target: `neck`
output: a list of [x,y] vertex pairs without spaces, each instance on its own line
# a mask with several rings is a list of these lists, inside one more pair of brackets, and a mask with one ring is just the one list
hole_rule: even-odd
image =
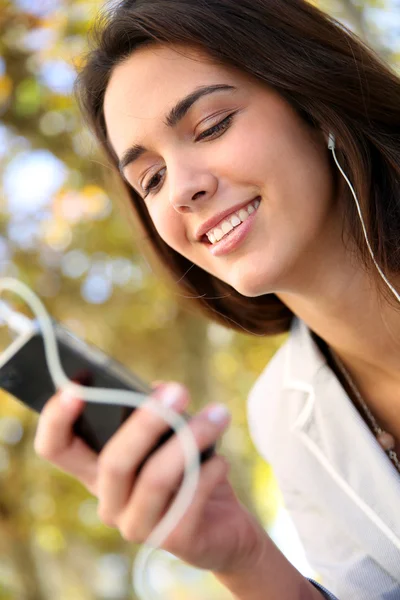
[[[393,296],[394,303],[389,303],[379,291],[376,280],[344,252],[341,261],[336,252],[331,265],[324,262],[323,269],[308,269],[312,275],[303,286],[276,294],[282,301],[336,352],[343,362],[358,379],[392,380],[400,383],[400,307]],[[400,291],[400,281],[388,278],[396,290]],[[381,277],[376,270],[377,278]]]
[[[276,295],[321,338],[327,343],[346,368],[373,414],[382,427],[394,435],[398,442],[400,451],[400,402],[398,393],[400,381],[400,307],[393,294],[386,288],[391,301],[384,298],[379,287],[385,286],[374,264],[369,272],[362,266],[351,237],[342,235],[341,217],[334,219],[308,252],[289,273],[280,290],[275,291]],[[400,276],[388,275],[388,281],[400,293]]]

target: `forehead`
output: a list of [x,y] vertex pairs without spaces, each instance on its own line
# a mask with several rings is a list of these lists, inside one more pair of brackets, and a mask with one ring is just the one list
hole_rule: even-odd
[[238,85],[245,77],[232,68],[217,64],[206,54],[194,48],[180,47],[151,46],[139,49],[114,69],[107,87],[104,100],[104,113],[108,134],[111,142],[118,154],[125,149],[128,132],[138,140],[150,133],[155,126],[161,127],[165,114],[176,102],[199,86],[225,83]]

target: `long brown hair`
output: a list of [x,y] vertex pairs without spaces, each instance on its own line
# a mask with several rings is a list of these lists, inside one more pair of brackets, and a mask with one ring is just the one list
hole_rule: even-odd
[[[260,335],[283,333],[288,330],[293,314],[273,293],[250,299],[241,295],[230,286],[192,263],[169,247],[159,236],[140,197],[118,173],[118,159],[108,139],[103,111],[104,96],[113,68],[142,46],[152,44],[197,46],[218,62],[241,70],[272,87],[286,99],[308,123],[336,136],[337,156],[359,199],[371,245],[377,261],[384,271],[398,274],[400,268],[400,79],[379,57],[345,26],[304,0],[126,0],[101,13],[93,29],[93,45],[76,80],[76,92],[81,110],[125,188],[138,225],[163,267],[172,277],[190,303],[210,318],[226,326]],[[344,222],[354,239],[361,258],[361,265],[370,268],[371,264],[353,198],[349,196],[345,207]]]

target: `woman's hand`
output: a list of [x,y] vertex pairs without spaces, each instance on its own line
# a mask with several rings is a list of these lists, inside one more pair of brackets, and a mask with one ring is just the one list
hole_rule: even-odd
[[[85,407],[84,401],[57,393],[47,403],[40,416],[34,446],[39,455],[75,477],[99,500],[98,515],[102,522],[119,530],[124,539],[137,543],[144,542],[168,510],[182,482],[184,471],[184,456],[179,439],[174,435],[149,457],[138,476],[134,473],[161,436],[170,426],[149,408],[136,409],[108,442],[99,455],[92,451],[73,431],[72,426]],[[265,540],[265,533],[255,519],[238,501],[228,480],[229,463],[226,458],[217,454],[201,465],[198,487],[193,500],[182,519],[164,542],[161,547],[195,567],[216,571],[230,570],[244,567],[256,558]],[[230,420],[229,412],[216,420],[217,414],[210,405],[190,419],[189,426],[201,452],[217,441],[228,427]],[[159,385],[152,395],[157,401],[174,400],[174,404],[169,407],[182,414],[191,400],[184,386],[172,383]]]

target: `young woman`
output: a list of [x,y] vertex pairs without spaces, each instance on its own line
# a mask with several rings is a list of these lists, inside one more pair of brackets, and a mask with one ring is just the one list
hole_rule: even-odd
[[[262,336],[290,331],[288,342],[280,349],[252,389],[248,403],[249,427],[258,450],[273,466],[287,506],[298,529],[310,561],[331,592],[343,600],[400,599],[400,316],[398,303],[379,271],[395,289],[400,289],[400,79],[351,32],[304,0],[133,0],[123,2],[101,21],[101,31],[79,78],[77,87],[83,112],[124,185],[131,208],[151,250],[174,279],[190,303],[221,324]],[[183,472],[180,445],[174,437],[153,455],[137,478],[134,471],[167,425],[145,408],[134,413],[97,457],[71,431],[84,403],[72,398],[67,409],[56,394],[41,415],[35,443],[36,452],[81,480],[99,499],[99,515],[106,524],[117,527],[126,539],[139,542],[146,539],[170,504]],[[301,576],[280,553],[259,524],[237,500],[227,477],[227,461],[218,455],[203,464],[195,502],[163,547],[194,566],[211,570],[236,598],[245,600],[312,599],[334,596]],[[209,407],[190,424],[201,451],[227,429],[230,416]],[[175,402],[174,409],[183,412],[189,403],[188,392],[175,384],[159,386],[154,396]],[[338,163],[354,189],[362,218],[351,190],[339,169]]]

